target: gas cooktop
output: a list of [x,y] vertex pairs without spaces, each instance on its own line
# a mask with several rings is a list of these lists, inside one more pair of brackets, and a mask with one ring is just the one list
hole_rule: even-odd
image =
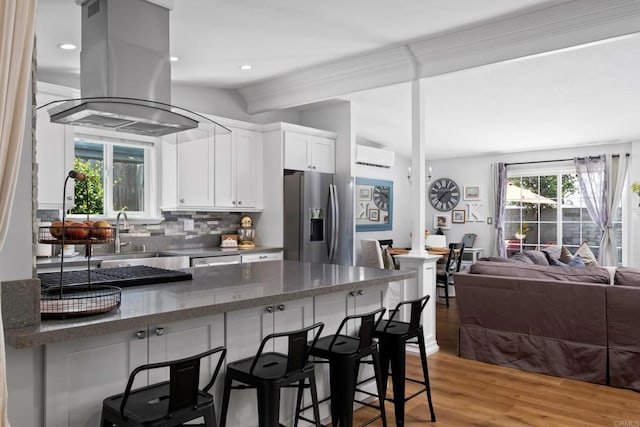
[[146,266],[127,266],[129,267],[107,268],[100,268],[88,270],[71,271],[63,272],[61,281],[59,272],[47,273],[43,273],[37,274],[41,281],[41,290],[45,292],[60,288],[60,284],[66,287],[68,286],[94,284],[107,285],[121,287],[127,287],[187,280],[192,280],[192,274],[184,271],[172,270]]

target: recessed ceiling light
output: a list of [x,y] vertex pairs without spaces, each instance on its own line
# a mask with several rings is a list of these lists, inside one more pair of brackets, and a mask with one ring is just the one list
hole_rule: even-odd
[[170,56],[170,62],[175,62],[179,60],[179,57],[175,56]]
[[60,49],[67,50],[74,50],[78,47],[76,45],[69,43],[62,43],[57,45]]
[[247,64],[243,65],[241,65],[240,68],[242,70],[251,70],[252,68],[252,66]]

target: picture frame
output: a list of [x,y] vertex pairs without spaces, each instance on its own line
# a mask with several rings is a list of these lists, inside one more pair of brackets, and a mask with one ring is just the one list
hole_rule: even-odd
[[356,228],[356,232],[371,231],[384,231],[393,229],[393,181],[357,177],[355,181],[355,204],[354,217]]
[[367,187],[363,187],[358,189],[358,200],[363,201],[367,201],[372,200],[371,195],[371,188]]
[[441,229],[450,229],[451,223],[451,215],[448,213],[437,213],[433,215],[433,228],[436,229],[440,228]]
[[466,211],[464,210],[453,210],[452,213],[452,223],[464,224],[465,223]]
[[463,200],[480,200],[480,191],[479,186],[464,186],[463,189]]

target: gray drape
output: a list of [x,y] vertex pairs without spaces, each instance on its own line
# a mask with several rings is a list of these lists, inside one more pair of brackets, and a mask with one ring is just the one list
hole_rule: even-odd
[[504,231],[506,207],[507,174],[507,165],[503,162],[497,162],[495,170],[496,194],[495,217],[496,239],[496,251],[498,256],[503,257],[507,257],[504,235]]
[[623,185],[625,180],[628,166],[628,158],[624,156],[600,155],[602,156],[575,159],[576,169],[580,190],[591,218],[601,230],[602,234],[600,242],[599,263],[604,266],[614,266],[618,264],[615,238],[612,221],[621,198]]

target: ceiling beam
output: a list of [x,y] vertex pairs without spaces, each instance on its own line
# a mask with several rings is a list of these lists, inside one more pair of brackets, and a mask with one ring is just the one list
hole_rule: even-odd
[[[543,8],[522,13],[509,15],[472,26],[413,41],[407,45],[420,64],[422,78],[572,47],[630,34],[640,32],[640,0],[572,0],[552,3]],[[241,88],[239,92],[246,101],[248,112],[253,113],[292,107],[364,90],[410,81],[413,77],[412,61],[405,45],[399,45],[336,61]]]

